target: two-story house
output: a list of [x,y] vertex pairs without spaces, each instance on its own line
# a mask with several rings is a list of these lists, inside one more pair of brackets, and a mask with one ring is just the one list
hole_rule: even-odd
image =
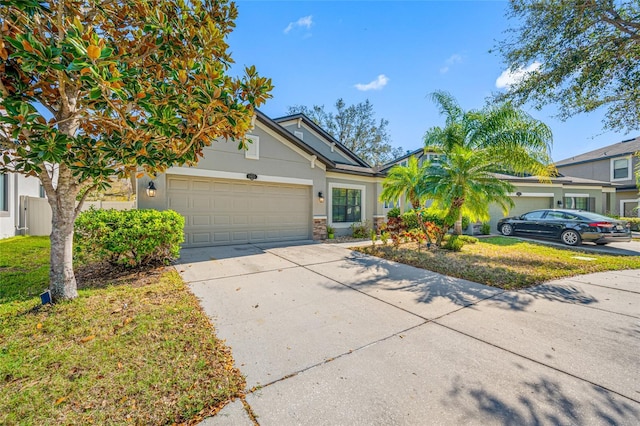
[[640,216],[640,198],[636,180],[639,160],[636,153],[640,152],[640,136],[611,145],[565,159],[556,163],[557,170],[563,175],[574,176],[582,178],[610,182],[616,189],[616,201],[611,213],[617,214],[627,217],[633,217]]

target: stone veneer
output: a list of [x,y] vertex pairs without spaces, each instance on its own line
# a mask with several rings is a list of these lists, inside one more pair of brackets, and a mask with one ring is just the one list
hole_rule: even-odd
[[380,227],[386,223],[386,218],[383,216],[378,216],[373,218],[373,226],[374,230],[376,233],[380,233]]
[[323,240],[327,238],[327,218],[313,218],[313,240]]

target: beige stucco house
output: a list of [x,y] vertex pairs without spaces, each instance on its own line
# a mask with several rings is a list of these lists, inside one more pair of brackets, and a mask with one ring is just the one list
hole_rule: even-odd
[[[157,176],[146,176],[138,180],[138,208],[173,209],[185,217],[185,247],[316,239],[325,239],[327,225],[334,227],[337,235],[349,234],[351,224],[367,221],[372,225],[384,218],[383,205],[378,201],[382,180],[382,176],[303,115],[295,115],[273,120],[258,111],[254,128],[247,137],[252,141],[247,151],[237,149],[237,143],[221,140],[204,149],[204,156],[195,167],[174,167]],[[157,190],[155,197],[149,197],[145,191],[152,180]]]

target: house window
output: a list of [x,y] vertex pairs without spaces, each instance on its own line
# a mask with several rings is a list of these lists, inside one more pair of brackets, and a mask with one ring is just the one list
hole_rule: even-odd
[[39,197],[41,198],[45,198],[45,192],[44,187],[45,186],[41,185],[39,187]]
[[0,212],[6,212],[9,210],[8,207],[8,175],[4,174],[5,173],[0,173]]
[[384,204],[384,208],[387,209],[393,209],[395,206],[393,201],[385,201]]
[[338,188],[332,188],[332,222],[360,222],[362,219],[361,213],[362,205],[362,190],[358,189]]
[[245,152],[245,159],[252,159],[259,160],[259,137],[252,135],[247,135],[245,139],[248,139],[247,145],[247,149]]
[[564,205],[566,209],[570,209],[587,211],[594,212],[595,210],[595,198],[591,197],[564,197]]
[[612,174],[612,180],[623,180],[630,179],[631,175],[630,168],[631,162],[629,158],[620,158],[611,160]]

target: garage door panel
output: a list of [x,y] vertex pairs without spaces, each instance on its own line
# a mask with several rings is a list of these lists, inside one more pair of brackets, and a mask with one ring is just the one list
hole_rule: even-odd
[[174,177],[168,176],[168,206],[185,216],[185,246],[201,246],[308,239],[311,233],[311,197],[309,186],[269,184],[257,182],[235,182],[216,179]]

